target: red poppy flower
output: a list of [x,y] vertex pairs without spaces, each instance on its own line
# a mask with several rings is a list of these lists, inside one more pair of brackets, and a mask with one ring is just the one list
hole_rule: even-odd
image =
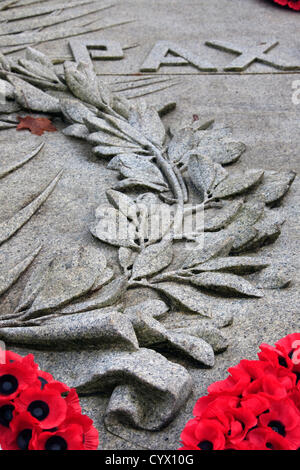
[[258,450],[292,450],[290,443],[286,439],[276,432],[271,429],[267,427],[265,428],[257,428],[249,432],[246,439],[246,443],[247,441],[253,449]]
[[[266,374],[265,376],[257,380],[250,384],[243,394],[244,397],[260,393],[264,397],[268,399],[280,400],[288,396],[288,392],[292,390],[295,384],[295,380],[292,376],[281,382],[278,378],[271,374]],[[289,385],[288,387],[285,380],[288,380]]]
[[75,389],[71,389],[63,383],[56,381],[51,374],[40,370],[34,360],[34,356],[30,354],[24,358],[10,351],[3,351],[2,360],[3,364],[0,364],[0,449],[9,450],[97,450],[99,443],[98,432],[93,425],[93,421],[87,416],[82,415],[78,396]]
[[240,400],[240,405],[241,407],[249,410],[256,416],[258,416],[263,413],[270,408],[270,399],[268,399],[264,396],[259,393],[252,395],[248,395],[244,397]]
[[300,0],[273,0],[280,5],[284,6],[288,6],[288,7],[297,11],[300,11]]
[[16,415],[10,424],[10,432],[6,433],[4,437],[1,436],[1,446],[3,450],[32,450],[32,440],[35,439],[40,430],[39,424],[37,420],[32,417],[28,412],[25,412],[20,414]]
[[74,416],[64,423],[62,427],[52,432],[44,432],[37,435],[36,436],[33,442],[33,446],[35,450],[97,450],[99,443],[98,432],[92,425],[92,420],[86,416],[80,415],[72,415]]
[[15,356],[8,356],[9,362],[5,364],[0,364],[0,398],[3,397],[11,399],[15,398],[21,391],[26,389],[28,386],[33,384],[37,382],[37,372],[36,374],[37,367],[34,363],[31,354],[20,361],[15,359],[11,363],[12,359],[10,358]]
[[217,417],[227,409],[235,408],[239,406],[240,400],[238,397],[232,396],[225,396],[225,397],[218,395],[211,394],[206,396],[202,397],[197,401],[192,414],[196,417],[205,417],[208,419]]
[[44,432],[37,435],[33,442],[33,446],[34,450],[44,450],[51,451],[56,450],[60,451],[73,450],[84,450],[84,447],[82,437],[81,428],[79,425],[73,424],[61,430],[58,430],[54,432]]
[[2,399],[0,397],[0,432],[1,440],[6,438],[6,435],[8,435],[11,433],[10,426],[15,414],[15,406],[13,401],[12,400]]
[[37,377],[40,383],[41,388],[43,389],[45,386],[46,385],[55,382],[55,381],[52,375],[49,373],[39,370],[37,372]]
[[67,412],[67,419],[71,418],[74,414],[81,414],[81,408],[78,396],[76,389],[72,388],[69,392],[66,398],[65,399],[66,402],[68,407]]
[[92,418],[91,420],[88,416],[77,413],[74,413],[68,417],[61,427],[64,428],[68,428],[69,426],[76,425],[81,427],[80,433],[82,437],[82,443],[84,450],[97,450],[99,443],[99,438],[98,431],[94,428]]
[[[6,364],[11,363],[17,361],[17,362],[21,362],[23,359],[23,357],[18,354],[11,351],[5,351],[5,362]],[[32,360],[33,356],[31,354],[30,356],[30,360]]]
[[295,334],[288,335],[280,340],[275,344],[276,348],[289,358],[294,372],[300,372],[300,333],[293,333]]
[[266,344],[262,344],[260,347],[261,351],[258,354],[259,360],[266,362],[276,369],[279,368],[284,368],[289,370],[293,370],[293,364],[291,360],[286,352]]
[[261,415],[259,419],[259,423],[264,427],[268,427],[279,434],[287,439],[294,450],[298,449],[300,446],[300,412],[292,401],[288,398],[278,402],[271,403],[270,407],[267,413]]
[[232,409],[231,413],[227,413],[228,423],[227,427],[226,432],[227,441],[235,445],[242,441],[246,436],[249,431],[257,425],[257,419],[255,415],[249,410],[245,408],[241,408],[239,409]]
[[67,402],[61,395],[68,388],[63,384],[54,383],[45,385],[43,389],[39,386],[31,387],[24,391],[20,395],[16,400],[16,404],[21,411],[28,411],[34,418],[38,420],[42,429],[51,429],[57,427],[66,419],[67,413]]
[[243,360],[236,366],[228,369],[230,376],[226,379],[222,381],[216,382],[208,387],[208,392],[215,394],[222,394],[229,395],[240,396],[250,384],[254,380],[263,376],[264,374],[264,370],[266,366],[263,362]]
[[65,421],[62,425],[62,427],[67,426],[74,424],[80,425],[82,427],[83,443],[85,450],[97,450],[99,443],[99,438],[98,431],[94,428],[93,424],[93,420],[87,416],[81,414],[81,407],[79,401],[78,395],[75,389],[71,389],[67,397],[66,398],[66,402],[68,406],[67,412],[67,416]]
[[189,421],[186,425],[181,435],[181,440],[184,446],[185,450],[223,450],[225,447],[225,439],[222,427],[219,421],[215,420],[201,419],[196,418]]
[[193,412],[196,417],[188,422],[181,435],[183,446],[180,450],[199,450],[203,448],[213,450],[300,450],[300,333],[286,336],[275,344],[275,348],[265,344],[261,345],[258,361],[243,360],[236,366],[228,369],[230,376],[226,379],[212,384],[208,389],[209,394],[199,399],[196,404]]

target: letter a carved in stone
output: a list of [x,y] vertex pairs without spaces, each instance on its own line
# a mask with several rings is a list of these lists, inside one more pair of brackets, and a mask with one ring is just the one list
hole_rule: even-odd
[[173,42],[167,41],[158,41],[139,70],[145,72],[157,72],[161,66],[172,66],[191,65],[203,71],[218,71],[212,64],[202,57]]

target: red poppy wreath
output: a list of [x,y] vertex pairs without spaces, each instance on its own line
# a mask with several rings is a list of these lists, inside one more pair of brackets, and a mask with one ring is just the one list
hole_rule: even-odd
[[71,389],[63,383],[54,380],[51,374],[39,370],[38,366],[34,361],[34,357],[31,353],[24,358],[8,350],[5,354],[5,363],[0,365],[0,445],[2,450],[96,450],[98,446],[98,432],[93,425],[93,421],[89,417],[82,414],[76,389]]
[[300,0],[272,0],[274,1],[280,5],[283,6],[288,6],[288,7],[297,11],[300,11]]
[[287,336],[276,343],[274,348],[264,343],[260,347],[259,360],[243,360],[236,366],[229,369],[230,376],[222,381],[216,382],[209,386],[207,395],[198,400],[193,410],[194,417],[186,425],[181,435],[182,446],[180,450],[300,450],[300,333],[295,333]]

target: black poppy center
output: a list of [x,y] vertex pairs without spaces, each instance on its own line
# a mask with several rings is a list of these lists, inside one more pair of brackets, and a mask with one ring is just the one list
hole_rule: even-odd
[[273,449],[273,447],[272,443],[268,442],[267,441],[266,446],[267,448],[271,450]]
[[52,451],[62,451],[67,450],[67,443],[65,439],[60,436],[51,436],[46,442],[45,446],[45,450]]
[[286,361],[284,357],[280,356],[278,358],[278,362],[280,366],[287,368],[288,366]]
[[270,421],[268,425],[273,431],[279,434],[284,437],[286,434],[285,430],[285,426],[279,421]]
[[42,421],[48,417],[50,411],[48,405],[46,402],[37,400],[38,401],[34,401],[29,405],[28,410],[31,415],[35,418],[40,421]]
[[198,445],[198,447],[202,450],[206,451],[210,451],[213,450],[213,443],[210,441],[205,440],[201,441]]
[[20,450],[28,450],[29,444],[32,437],[32,430],[28,429],[25,429],[18,434],[17,439],[17,444]]
[[14,406],[12,405],[5,405],[0,408],[0,424],[8,428],[11,421],[12,421],[13,417]]
[[18,388],[18,380],[12,375],[7,374],[0,377],[0,393],[1,395],[5,395],[7,396],[13,394]]

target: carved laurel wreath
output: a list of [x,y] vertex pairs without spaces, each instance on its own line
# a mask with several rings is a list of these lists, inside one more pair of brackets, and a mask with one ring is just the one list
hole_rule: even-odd
[[[97,209],[92,234],[102,242],[118,247],[119,269],[110,269],[101,247],[77,246],[64,253],[54,253],[52,262],[33,269],[15,312],[2,316],[0,320],[0,338],[9,343],[56,351],[56,360],[65,360],[71,376],[63,379],[83,393],[113,390],[106,416],[121,418],[142,429],[158,429],[170,422],[188,397],[191,390],[191,378],[184,367],[166,359],[163,355],[166,350],[182,354],[201,365],[214,366],[214,354],[226,349],[227,341],[220,329],[233,321],[230,308],[219,312],[219,296],[263,297],[262,288],[281,288],[289,285],[290,279],[269,261],[254,254],[263,245],[274,242],[280,234],[284,220],[276,208],[289,189],[296,173],[258,170],[239,171],[231,167],[245,151],[245,144],[232,140],[230,130],[197,120],[176,130],[166,130],[161,118],[172,106],[158,110],[141,101],[137,105],[111,92],[107,86],[99,81],[90,65],[65,62],[63,76],[59,76],[48,57],[29,47],[25,58],[15,62],[0,55],[0,75],[5,83],[6,97],[15,101],[22,108],[37,112],[61,114],[69,124],[64,131],[64,135],[84,139],[93,146],[93,152],[100,157],[110,158],[108,168],[117,171],[120,177],[115,187],[107,190],[107,202]],[[0,225],[0,244],[4,243],[28,221],[50,195],[61,176],[60,173],[37,198],[13,217]],[[3,267],[0,279],[0,295],[6,292],[38,255],[39,249],[9,271]],[[160,297],[125,308],[123,301],[126,290],[144,287],[155,291]],[[204,228],[187,233],[177,230],[183,219],[205,211]],[[0,170],[0,178],[17,169],[41,151],[42,145],[17,164]],[[126,234],[116,236],[108,230],[112,216],[119,222],[125,222]],[[166,207],[171,207],[173,216],[166,224],[161,214]],[[182,321],[168,321],[169,312],[182,312]],[[12,127],[10,116],[2,114],[1,128]],[[149,228],[154,219],[162,228],[156,237]],[[53,90],[63,91],[65,96],[56,97]],[[200,237],[204,235],[204,247],[198,246]]]

